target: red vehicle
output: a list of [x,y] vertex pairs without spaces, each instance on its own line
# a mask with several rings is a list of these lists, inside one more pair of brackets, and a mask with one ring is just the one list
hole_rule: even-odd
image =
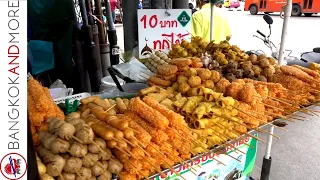
[[[280,12],[282,11],[282,7],[286,5],[287,0],[246,0],[245,2],[245,6],[244,10],[246,11],[250,11],[251,15],[255,15],[259,12],[270,13],[276,12]],[[300,16],[303,14],[308,17],[309,17],[320,12],[320,0],[293,0],[292,12],[292,16]]]

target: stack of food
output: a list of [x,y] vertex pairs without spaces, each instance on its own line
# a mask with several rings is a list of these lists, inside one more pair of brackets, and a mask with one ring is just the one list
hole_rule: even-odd
[[94,96],[81,100],[81,116],[97,135],[106,140],[106,144],[124,165],[124,171],[120,173],[120,177],[127,180],[134,179],[140,179],[145,178],[157,172],[161,172],[161,168],[170,168],[178,175],[172,168],[175,163],[182,162],[191,157],[190,150],[192,136],[190,135],[182,116],[161,105],[156,101],[148,97],[142,99],[138,98],[134,98],[130,100],[117,98],[116,101],[109,99],[102,100]]
[[157,51],[155,51],[155,54],[151,53],[147,56],[149,56],[144,63],[145,66],[151,71],[155,73],[159,72],[158,71],[158,67],[160,67],[162,65],[167,65],[169,64],[171,60],[165,53]]
[[202,57],[203,53],[205,53],[208,42],[205,41],[205,40],[198,36],[196,36],[191,38],[191,42],[189,42],[186,40],[182,40],[180,45],[178,44],[174,44],[171,51],[170,50],[168,56],[171,58],[190,57]]
[[53,177],[63,180],[70,179],[94,179],[107,180],[111,179],[111,173],[121,173],[123,165],[116,159],[112,156],[110,149],[107,148],[104,139],[96,138],[91,128],[83,120],[79,119],[78,115],[75,113],[67,117],[66,121],[59,120],[51,117],[48,121],[48,131],[39,131],[39,138],[41,145],[37,147],[37,152],[41,159],[46,166],[46,174]]
[[27,98],[28,104],[27,102],[28,116],[31,123],[31,128],[34,144],[37,145],[39,144],[38,135],[37,133],[42,130],[47,130],[47,125],[46,120],[51,117],[58,118],[56,119],[64,120],[64,114],[60,108],[55,104],[51,96],[48,88],[44,87],[36,80],[31,77],[28,81],[28,85],[27,90],[28,88]]

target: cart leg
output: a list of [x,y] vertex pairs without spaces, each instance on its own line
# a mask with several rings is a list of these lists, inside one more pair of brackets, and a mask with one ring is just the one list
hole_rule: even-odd
[[[270,135],[269,134],[266,148],[266,151],[263,161],[261,175],[260,180],[269,180],[270,171],[271,167],[271,160],[272,162],[271,155],[272,138],[272,136]],[[270,133],[273,134],[274,128],[274,126],[270,126],[270,130],[269,128]]]

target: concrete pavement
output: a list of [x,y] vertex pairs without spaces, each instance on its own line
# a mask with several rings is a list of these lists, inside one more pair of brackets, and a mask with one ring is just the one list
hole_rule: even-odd
[[[276,129],[274,133],[282,138],[279,140],[274,139],[273,143],[271,156],[273,158],[271,170],[270,180],[320,180],[320,159],[319,155],[320,143],[320,117],[313,116],[309,121],[298,121],[295,123],[290,123],[286,128],[290,131],[286,132]],[[266,34],[269,32],[268,26],[264,21],[261,15],[251,15],[247,12],[238,12],[227,12],[230,19],[230,25],[233,33],[231,43],[237,45],[242,49],[246,50],[255,49],[261,49],[268,53],[270,52],[259,39],[253,38],[253,34],[256,34],[256,30],[260,30]],[[287,36],[286,49],[290,49],[293,50],[293,55],[298,55],[302,52],[311,50],[315,47],[320,47],[320,16],[314,17],[292,17],[290,21]],[[272,15],[274,22],[272,26],[272,34],[271,38],[277,46],[281,40],[282,24],[283,20],[277,15]],[[260,170],[265,150],[265,144],[259,142],[256,164],[252,177],[256,179],[260,178]],[[120,49],[123,50],[123,34],[122,25],[116,25],[118,37],[118,44],[120,45]],[[267,140],[266,135],[260,134],[260,138]]]

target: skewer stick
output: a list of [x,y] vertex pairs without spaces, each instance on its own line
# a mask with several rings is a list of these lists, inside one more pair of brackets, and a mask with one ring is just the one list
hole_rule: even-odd
[[183,159],[178,156],[176,157],[178,158],[180,162],[179,163],[185,166],[187,166],[187,167],[194,175],[198,175],[193,172],[193,171],[197,172],[198,171],[191,166],[188,165],[190,164],[186,164],[183,160]]
[[112,106],[108,108],[105,112],[108,112],[109,111],[117,105],[118,104],[113,104]]
[[284,111],[284,109],[279,108],[275,106],[264,103],[261,103],[264,105],[271,108],[277,109],[281,111]]
[[[285,118],[285,116],[270,112],[266,111],[263,112],[270,115],[273,115],[277,117],[279,117],[283,119],[294,123],[295,121],[287,118],[286,116]],[[293,118],[292,117],[292,119],[293,119]]]
[[64,179],[60,171],[56,170],[58,172],[59,176],[62,180],[64,180]]
[[267,97],[269,98],[276,101],[280,102],[284,104],[286,104],[290,106],[294,106],[292,104],[287,102],[275,97],[269,96]]
[[[232,129],[227,127],[227,126],[222,125],[224,124],[213,123],[216,125],[220,127],[221,129],[221,126],[232,133],[238,136],[240,139],[245,140],[243,136],[238,133],[234,130],[232,130]],[[255,147],[249,144],[245,143],[244,144],[252,148],[256,148]]]
[[72,134],[72,138],[78,142],[82,144],[83,144],[83,141],[73,135]]
[[247,133],[245,133],[246,135],[252,138],[262,142],[266,144],[267,144],[267,142],[257,137],[252,135],[253,134]]
[[122,152],[128,156],[129,157],[131,157],[131,155],[125,151],[120,148],[116,146],[115,147],[116,149]]
[[[141,149],[144,153],[150,157],[152,156],[146,151],[144,150],[146,149],[142,148],[138,143],[137,146],[137,147]],[[133,147],[135,146],[129,141],[124,138],[123,139],[124,141]]]
[[144,159],[158,172],[161,176],[165,177],[165,179],[167,179],[168,180],[167,174],[166,176],[163,172],[162,172],[160,168],[156,167],[152,162],[149,162],[151,161],[147,158]]
[[132,128],[128,127],[127,128],[131,130],[135,133],[140,133],[138,131]]
[[139,145],[140,143],[140,147],[141,145],[144,149],[145,148],[147,147],[140,142],[142,141],[140,141],[135,137],[131,137],[138,142]]
[[73,170],[76,172],[77,176],[79,176],[81,180],[84,180],[82,176],[80,174],[76,169]]
[[[246,154],[246,153],[240,150],[230,143],[226,141],[225,144],[232,147],[234,149],[242,153],[242,154]],[[223,133],[219,133],[220,135],[227,139],[229,138],[227,138],[223,135],[221,134]],[[219,137],[218,134],[212,133],[217,136],[221,139],[223,139]],[[238,154],[236,151],[233,151],[231,148],[231,152],[232,151]]]
[[[128,161],[126,161],[129,165],[130,163],[130,167],[131,165],[133,170],[136,174],[139,174],[139,173],[135,167],[130,161],[129,159]],[[146,179],[148,180],[150,179],[143,174],[140,174],[141,175]]]

